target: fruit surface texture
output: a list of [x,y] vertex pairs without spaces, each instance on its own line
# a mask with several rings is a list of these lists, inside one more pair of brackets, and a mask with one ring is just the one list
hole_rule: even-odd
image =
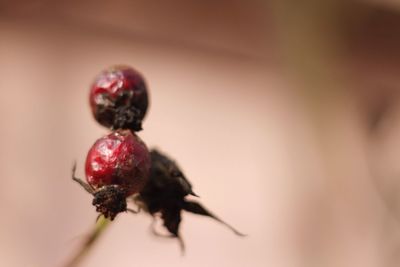
[[144,186],[148,178],[150,166],[150,157],[146,146],[138,136],[128,130],[113,132],[97,140],[91,148],[88,153],[85,166],[86,177],[88,184],[96,190],[107,185],[115,185],[119,186],[126,191],[127,196],[140,191]]
[[148,104],[148,92],[146,84],[142,75],[131,67],[123,66],[114,66],[100,73],[95,79],[91,87],[89,97],[91,110],[96,120],[102,125],[108,128],[115,129],[129,129],[133,131],[139,131],[142,127],[142,121],[147,112]]

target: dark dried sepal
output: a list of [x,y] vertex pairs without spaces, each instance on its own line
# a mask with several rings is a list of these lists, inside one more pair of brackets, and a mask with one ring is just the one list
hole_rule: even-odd
[[246,235],[240,232],[230,225],[213,214],[204,207],[204,206],[197,202],[191,201],[184,201],[182,207],[185,210],[192,213],[209,217],[219,222],[227,227],[233,231],[236,235],[241,236],[246,236]]
[[[149,187],[153,186],[162,189],[165,191],[174,192],[175,197],[181,198],[189,194],[196,196],[198,196],[193,192],[191,183],[187,179],[176,163],[165,155],[155,149],[150,150],[150,155],[152,163]],[[163,188],[167,188],[166,190]]]
[[129,129],[133,131],[138,131],[142,130],[142,117],[143,117],[139,109],[136,108],[132,106],[121,106],[117,108],[116,107],[115,111],[112,128],[115,129]]
[[[119,129],[128,129],[136,132],[142,130],[142,122],[144,115],[147,109],[147,104],[144,106],[137,106],[131,103],[133,97],[132,92],[124,92],[115,100],[110,99],[109,94],[103,94],[99,95],[98,100],[96,107],[95,117],[97,121],[101,124],[114,130]],[[147,99],[145,102],[147,103]]]
[[92,204],[96,207],[96,211],[104,215],[105,218],[109,218],[111,221],[115,218],[118,213],[127,211],[126,194],[125,190],[124,190],[118,186],[114,185],[109,185],[103,187],[97,191],[93,194],[94,198]]
[[181,208],[175,207],[176,208],[171,208],[163,210],[161,213],[161,217],[163,220],[163,224],[169,232],[175,236],[178,236],[180,223],[181,221]]
[[[236,234],[240,236],[245,236],[225,222],[220,219],[209,211],[199,203],[185,199],[189,194],[197,196],[192,190],[192,186],[175,162],[157,150],[152,150],[150,153],[152,163],[149,178],[144,188],[134,199],[135,203],[142,207],[155,218],[159,213],[163,222],[163,226],[167,229],[171,236],[178,239],[180,243],[183,252],[184,246],[183,241],[179,233],[179,229],[181,221],[181,211],[184,210],[196,214],[209,217],[223,224],[232,230]],[[158,235],[154,229],[153,232]]]

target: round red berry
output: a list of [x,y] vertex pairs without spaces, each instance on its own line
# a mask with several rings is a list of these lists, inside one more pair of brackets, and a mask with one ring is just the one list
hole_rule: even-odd
[[116,131],[97,140],[88,152],[85,168],[87,182],[96,190],[109,185],[114,185],[118,186],[126,192],[126,196],[139,192],[144,186],[148,178],[150,166],[150,158],[148,150],[146,146],[140,138],[129,130],[123,131]]
[[135,131],[141,130],[142,121],[147,111],[148,105],[148,94],[146,85],[143,76],[138,72],[132,68],[127,66],[114,66],[100,73],[96,78],[91,87],[90,94],[90,104],[92,112],[96,120],[102,125],[108,128],[115,129],[129,129]]

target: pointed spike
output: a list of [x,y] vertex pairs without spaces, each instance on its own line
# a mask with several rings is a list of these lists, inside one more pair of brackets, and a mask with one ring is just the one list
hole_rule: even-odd
[[77,165],[76,159],[73,163],[72,172],[72,177],[74,180],[76,171]]
[[102,216],[102,214],[98,214],[98,216],[96,218],[96,224]]
[[156,217],[153,216],[153,219],[150,225],[150,230],[153,235],[159,237],[168,237],[168,238],[172,236],[170,235],[166,235],[158,232],[156,228]]
[[76,177],[75,178],[76,166],[76,162],[74,162],[72,170],[72,179],[79,184],[89,193],[93,195],[95,191],[94,190],[91,186],[80,179]]
[[140,207],[136,210],[129,208],[127,208],[127,211],[133,213],[134,214],[138,214],[140,211]]
[[190,195],[200,198],[200,196],[195,193],[195,192],[191,190],[189,193]]
[[185,244],[181,236],[179,234],[173,237],[176,237],[178,240],[181,252],[181,256],[184,256],[185,254],[186,249],[185,248]]
[[192,201],[185,201],[183,205],[183,209],[189,212],[196,214],[210,217],[229,228],[232,232],[239,236],[243,237],[247,235],[242,233],[241,233],[232,226],[219,218],[213,214],[201,205],[200,203]]

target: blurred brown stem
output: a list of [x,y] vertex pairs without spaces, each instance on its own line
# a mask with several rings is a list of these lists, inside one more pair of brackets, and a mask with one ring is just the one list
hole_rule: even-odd
[[79,266],[82,261],[89,252],[101,235],[106,230],[108,225],[110,225],[110,221],[109,220],[104,218],[104,216],[101,216],[96,223],[95,227],[92,230],[89,234],[87,238],[75,255],[63,266],[66,267],[74,267]]

